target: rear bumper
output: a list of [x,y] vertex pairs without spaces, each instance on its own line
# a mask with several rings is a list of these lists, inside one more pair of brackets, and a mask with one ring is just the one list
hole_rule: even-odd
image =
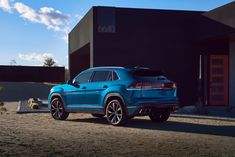
[[179,107],[178,102],[170,102],[166,103],[141,103],[135,106],[127,106],[128,114],[130,116],[143,116],[148,115],[154,112],[154,113],[159,112],[159,113],[167,111],[172,112],[173,112],[179,109]]

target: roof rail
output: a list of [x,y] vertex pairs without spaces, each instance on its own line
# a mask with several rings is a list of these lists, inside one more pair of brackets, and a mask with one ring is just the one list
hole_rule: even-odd
[[151,69],[147,67],[135,66],[134,69]]

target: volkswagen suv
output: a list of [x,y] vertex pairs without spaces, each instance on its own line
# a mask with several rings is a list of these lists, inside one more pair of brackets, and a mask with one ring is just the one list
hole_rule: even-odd
[[79,112],[90,113],[95,117],[102,117],[106,116],[108,122],[113,125],[124,125],[127,121],[127,120],[136,116],[149,116],[153,122],[165,122],[169,117],[171,112],[176,110],[178,107],[177,103],[178,101],[176,91],[176,84],[173,82],[167,79],[161,71],[155,71],[148,68],[141,68],[139,67],[135,68],[113,67],[94,67],[86,70],[77,75],[74,79],[70,80],[66,84],[54,86],[50,91],[48,99],[48,104],[52,117],[57,120],[64,120],[68,117],[69,113]]

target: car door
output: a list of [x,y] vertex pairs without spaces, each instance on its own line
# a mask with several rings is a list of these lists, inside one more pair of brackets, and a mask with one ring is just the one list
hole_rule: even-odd
[[72,87],[69,90],[65,91],[65,95],[67,102],[67,107],[73,110],[73,109],[75,110],[80,108],[87,104],[86,89],[87,84],[89,84],[90,79],[92,75],[92,71],[87,71],[89,72],[84,72],[80,74],[73,79],[73,83],[70,86]]
[[109,87],[110,83],[110,75],[112,74],[111,71],[105,70],[97,70],[99,71],[95,71],[89,84],[88,86],[87,84],[87,104],[94,107],[95,108],[102,108],[101,103],[101,99],[103,92],[104,91]]

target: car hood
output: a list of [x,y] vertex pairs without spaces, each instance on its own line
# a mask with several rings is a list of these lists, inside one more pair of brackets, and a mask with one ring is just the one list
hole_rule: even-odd
[[54,86],[51,88],[51,92],[58,91],[63,91],[67,89],[69,85],[67,84],[61,84],[59,85]]

